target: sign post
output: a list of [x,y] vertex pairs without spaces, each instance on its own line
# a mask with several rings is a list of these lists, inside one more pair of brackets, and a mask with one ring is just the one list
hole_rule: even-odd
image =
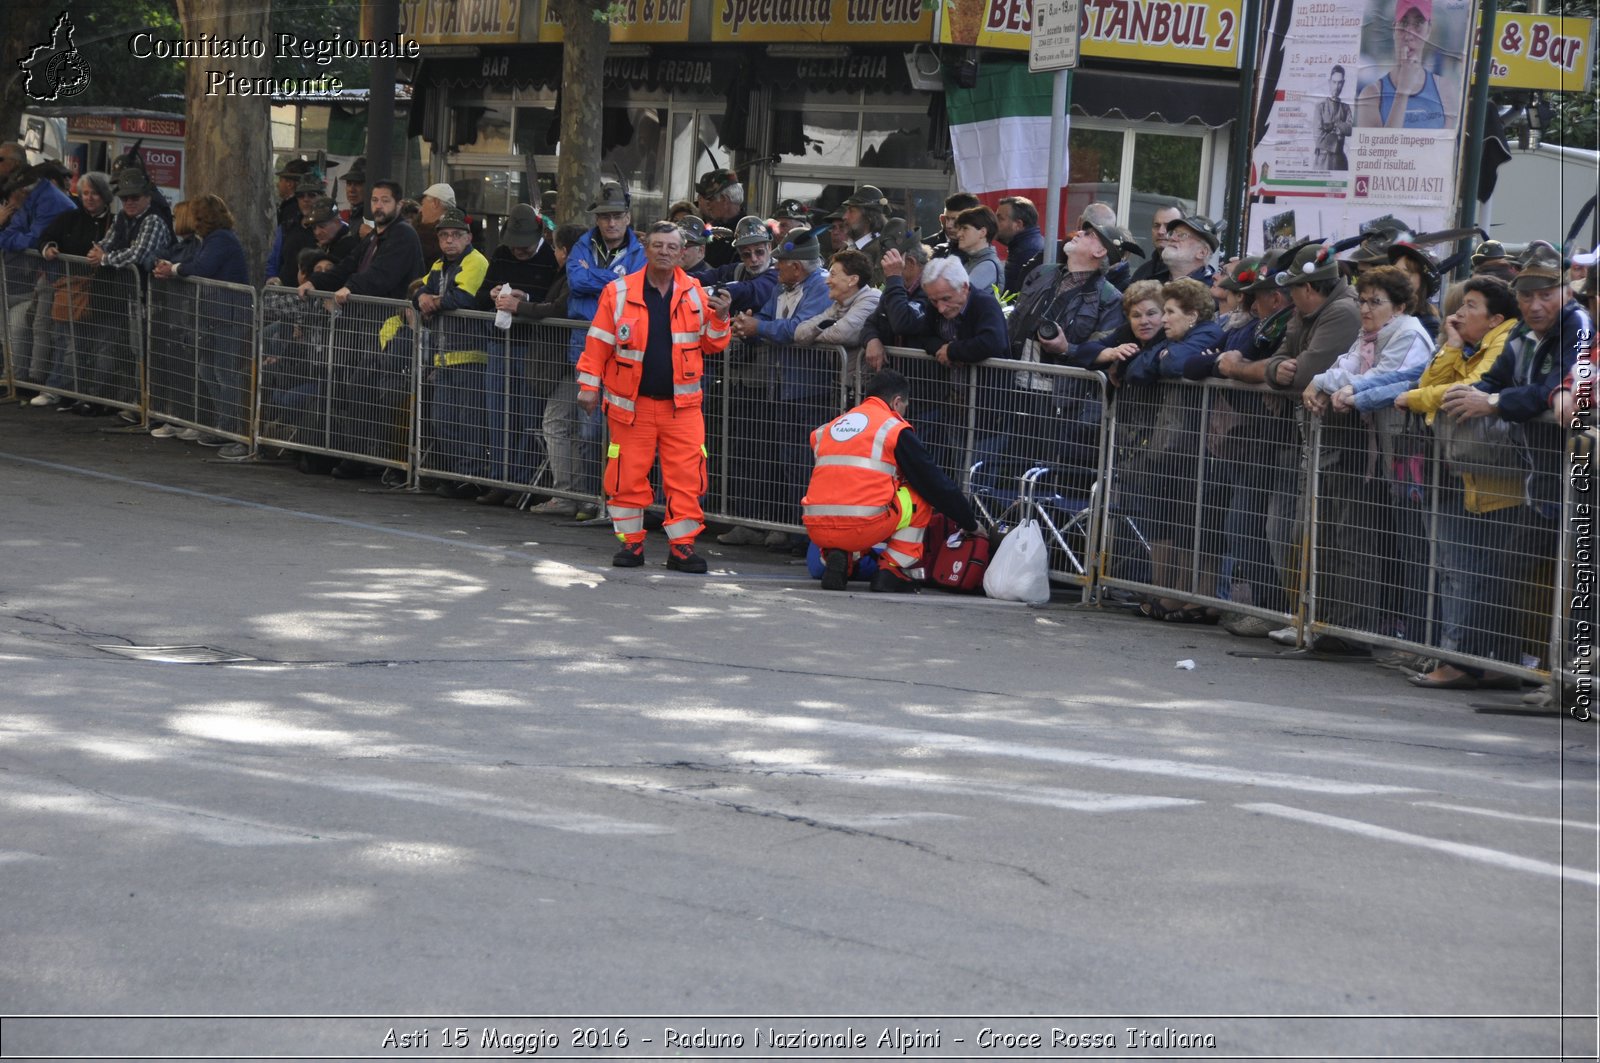
[[1067,118],[1071,70],[1079,64],[1080,0],[1034,0],[1029,55],[1029,69],[1031,73],[1054,72],[1043,263],[1050,266],[1056,262],[1061,234],[1061,191],[1065,183],[1065,164],[1067,152]]

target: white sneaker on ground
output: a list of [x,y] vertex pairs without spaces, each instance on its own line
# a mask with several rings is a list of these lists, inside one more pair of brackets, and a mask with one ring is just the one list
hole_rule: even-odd
[[1226,616],[1220,625],[1228,632],[1239,637],[1254,638],[1266,637],[1275,629],[1272,621],[1254,615],[1233,613]]
[[218,452],[218,457],[223,460],[237,462],[250,460],[253,455],[252,449],[247,444],[235,442],[222,447]]
[[743,526],[737,526],[717,536],[717,542],[727,545],[755,545],[764,543],[766,538],[765,534],[755,529]]
[[763,541],[765,546],[769,547],[786,546],[790,543],[790,536],[788,532],[782,531],[773,531],[766,534]]
[[180,437],[185,430],[178,426],[164,423],[151,430],[150,435],[154,438],[165,439],[169,438]]
[[186,441],[197,441],[202,439],[203,434],[198,429],[190,428],[183,428],[178,431],[174,437]]
[[33,397],[28,404],[33,407],[45,407],[59,404],[60,398],[54,394],[42,392]]
[[568,499],[560,498],[553,498],[530,508],[529,512],[536,514],[569,518],[575,515],[577,508],[576,503]]
[[1267,637],[1272,641],[1281,645],[1296,646],[1299,641],[1299,632],[1294,626],[1289,626],[1267,632]]

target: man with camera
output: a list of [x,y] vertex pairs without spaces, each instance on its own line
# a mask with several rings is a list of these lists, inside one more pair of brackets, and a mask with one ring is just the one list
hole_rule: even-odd
[[1077,348],[1088,340],[1106,338],[1125,322],[1119,293],[1106,277],[1106,270],[1121,261],[1132,238],[1120,226],[1085,221],[1083,230],[1073,236],[1064,246],[1065,263],[1036,269],[1025,281],[1017,305],[1008,322],[1011,356],[1019,360],[1092,367],[1091,360],[1077,356]]

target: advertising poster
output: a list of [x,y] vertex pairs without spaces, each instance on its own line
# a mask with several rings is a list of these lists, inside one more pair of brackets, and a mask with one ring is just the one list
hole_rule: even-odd
[[1252,153],[1247,240],[1252,252],[1309,238],[1336,238],[1358,234],[1367,221],[1392,214],[1422,232],[1455,225],[1458,166],[1472,9],[1470,0],[1273,0],[1258,88],[1257,139]]

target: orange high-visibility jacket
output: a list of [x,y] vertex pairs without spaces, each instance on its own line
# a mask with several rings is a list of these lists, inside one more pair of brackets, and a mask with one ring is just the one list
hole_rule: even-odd
[[802,505],[804,523],[820,528],[853,529],[876,523],[895,510],[907,508],[896,501],[903,485],[895,459],[895,449],[900,433],[910,426],[879,398],[871,398],[812,432],[811,440],[816,462]]
[[[608,413],[626,425],[633,423],[647,341],[648,315],[644,300],[645,270],[616,279],[603,290],[576,370],[580,390],[601,390]],[[701,284],[681,269],[675,269],[670,309],[672,333],[673,399],[676,408],[701,406],[703,356],[724,352],[730,339],[729,323],[710,307]]]

